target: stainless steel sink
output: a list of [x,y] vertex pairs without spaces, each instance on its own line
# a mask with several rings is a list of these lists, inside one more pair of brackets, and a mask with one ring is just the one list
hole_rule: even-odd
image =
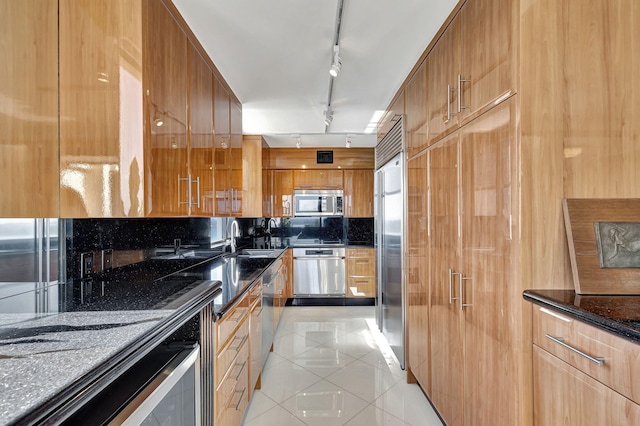
[[279,256],[282,250],[272,249],[244,249],[237,252],[236,255],[237,257],[252,258],[275,258]]
[[206,259],[215,257],[221,255],[222,251],[218,250],[194,249],[182,251],[179,250],[177,254],[172,251],[168,253],[158,252],[157,250],[156,254],[155,259],[169,260],[188,259]]

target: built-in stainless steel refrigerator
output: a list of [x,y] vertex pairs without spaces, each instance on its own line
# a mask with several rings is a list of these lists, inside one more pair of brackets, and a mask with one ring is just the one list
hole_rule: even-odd
[[376,304],[376,317],[378,325],[404,370],[405,363],[404,342],[404,311],[403,259],[404,221],[405,204],[404,189],[404,163],[403,154],[399,153],[376,171],[375,178],[375,217],[378,290]]

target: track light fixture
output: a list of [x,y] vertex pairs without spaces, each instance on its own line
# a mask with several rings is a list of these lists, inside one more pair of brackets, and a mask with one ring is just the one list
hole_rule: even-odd
[[351,148],[352,143],[351,139],[352,137],[351,135],[347,135],[345,144],[346,148]]
[[161,117],[161,113],[160,115],[157,111],[154,114],[153,121],[156,126],[161,127],[164,123],[164,122]]
[[325,117],[324,122],[326,126],[329,126],[331,124],[333,117],[333,112],[330,110],[326,110],[324,113]]
[[334,49],[334,56],[333,63],[329,71],[330,75],[333,77],[337,77],[341,69],[342,63],[341,64],[341,59],[339,55],[339,46],[335,45],[333,51]]
[[296,139],[296,148],[301,148],[301,135],[299,134],[292,134],[291,137],[295,139]]

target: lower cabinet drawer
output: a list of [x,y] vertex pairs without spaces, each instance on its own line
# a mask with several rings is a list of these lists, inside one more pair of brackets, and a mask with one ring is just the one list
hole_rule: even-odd
[[227,344],[222,349],[217,352],[215,362],[215,375],[216,387],[227,376],[230,369],[234,368],[237,363],[237,360],[243,356],[241,353],[243,351],[248,353],[248,346],[247,342],[249,337],[249,324],[248,317],[245,317],[243,321],[236,331],[235,335],[231,336]]
[[574,425],[615,425],[634,426],[640,424],[640,406],[574,367],[535,345],[533,349],[534,394],[534,425],[539,426]]
[[371,277],[375,276],[375,262],[373,258],[347,258],[346,270],[348,276],[364,276]]
[[628,398],[636,402],[640,401],[640,371],[640,346],[617,336],[544,307],[534,306],[533,315],[533,343],[555,356]]
[[241,424],[243,418],[249,402],[248,368],[244,368],[227,400],[225,404],[217,405],[216,411],[217,415],[216,426],[237,426]]
[[375,297],[375,286],[376,282],[374,277],[348,277],[347,282],[346,297]]

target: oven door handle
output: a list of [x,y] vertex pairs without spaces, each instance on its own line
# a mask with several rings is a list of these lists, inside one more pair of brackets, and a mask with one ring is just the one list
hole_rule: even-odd
[[[186,349],[178,354],[131,402],[108,424],[115,425],[132,426],[141,424],[153,410],[162,400],[184,376],[193,365],[199,367],[200,346],[196,343],[193,348]],[[198,387],[196,381],[196,414],[199,414],[200,408],[198,403],[199,393],[197,390]],[[198,374],[196,369],[196,380],[198,380]]]

